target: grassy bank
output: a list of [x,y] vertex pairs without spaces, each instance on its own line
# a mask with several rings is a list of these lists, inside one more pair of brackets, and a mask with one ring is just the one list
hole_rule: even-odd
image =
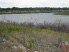
[[69,10],[63,10],[59,11],[57,11],[53,14],[58,15],[69,15]]
[[[68,41],[69,43],[69,33],[64,33],[56,31],[51,30],[53,29],[48,28],[48,26],[39,25],[39,23],[37,26],[33,26],[35,25],[31,23],[25,24],[27,23],[20,24],[12,23],[8,23],[0,22],[0,52],[6,52],[4,51],[9,52],[22,52],[23,51],[22,48],[27,50],[24,51],[29,52],[35,52],[33,51],[41,52],[52,52],[50,51],[55,52],[61,51],[59,50],[55,47],[54,48],[54,44],[56,44],[58,40],[58,38],[60,38],[64,41]],[[23,48],[24,45],[25,48]],[[19,47],[20,46],[22,47]]]

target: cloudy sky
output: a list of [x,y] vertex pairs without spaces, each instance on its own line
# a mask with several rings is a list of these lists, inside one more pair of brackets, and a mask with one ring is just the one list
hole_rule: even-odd
[[7,7],[5,8],[10,7],[69,7],[69,0],[0,0],[0,7],[4,8]]

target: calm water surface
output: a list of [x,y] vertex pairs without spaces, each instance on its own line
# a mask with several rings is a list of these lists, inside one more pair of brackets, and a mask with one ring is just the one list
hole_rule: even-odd
[[67,15],[53,15],[53,13],[33,13],[29,14],[1,14],[0,17],[0,21],[5,21],[5,22],[9,20],[10,21],[19,23],[28,22],[39,23],[43,23],[44,21],[49,22],[56,22],[61,21],[65,23],[69,23],[69,16]]

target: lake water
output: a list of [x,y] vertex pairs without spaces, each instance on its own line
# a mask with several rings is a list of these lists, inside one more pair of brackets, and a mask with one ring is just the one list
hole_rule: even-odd
[[30,14],[0,14],[0,21],[5,21],[5,22],[9,20],[10,21],[19,23],[28,22],[39,23],[43,23],[44,21],[49,22],[57,22],[61,21],[65,23],[69,23],[69,16],[67,15],[53,15],[53,13],[32,13]]

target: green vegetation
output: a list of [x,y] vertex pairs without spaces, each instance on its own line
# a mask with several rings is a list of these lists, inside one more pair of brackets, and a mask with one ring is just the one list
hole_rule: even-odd
[[63,10],[59,11],[57,11],[53,14],[60,15],[69,15],[69,10]]
[[58,42],[57,41],[59,37],[63,39],[63,41],[68,41],[69,43],[69,33],[65,33],[51,30],[50,29],[46,29],[35,26],[30,25],[28,24],[29,25],[20,24],[12,23],[8,23],[0,22],[0,48],[4,48],[2,49],[0,49],[0,52],[4,51],[2,52],[6,51],[7,52],[12,52],[10,51],[14,52],[18,52],[16,51],[20,52],[24,51],[21,49],[25,49],[22,47],[25,46],[26,47],[26,51],[28,52],[32,52],[36,51],[41,52],[49,52],[53,51],[54,52],[58,52],[58,49],[54,47],[54,44]]
[[[42,26],[38,25],[35,27],[35,26],[30,26],[30,24],[26,25],[23,24],[22,25],[16,24],[15,23],[4,23],[4,22],[0,22],[0,32],[3,32],[3,33],[10,33],[10,32],[15,32],[16,31],[16,32],[22,32],[26,34],[33,34],[34,32],[38,32],[42,34],[45,33],[55,34],[59,36],[63,36],[64,35],[64,37],[68,38],[68,35],[64,35],[65,33],[64,32],[62,33],[61,30],[63,30],[63,29],[59,30],[59,32],[57,32],[58,30],[53,31],[53,29],[50,30],[50,27],[53,28],[51,27],[52,25],[50,25],[50,27],[49,26],[48,27],[46,25],[49,25],[49,24],[46,24],[44,26],[42,25]],[[65,26],[64,27],[59,25],[59,27],[55,29],[58,29],[59,28],[60,29],[60,27],[63,27],[64,28]],[[54,27],[55,28],[55,26]],[[67,29],[67,30],[69,30]],[[57,24],[58,25],[58,24]],[[63,25],[63,24],[62,25]],[[60,33],[59,32],[60,32]],[[59,34],[59,35],[58,35]]]
[[69,8],[57,8],[45,7],[39,7],[31,8],[33,7],[27,8],[22,8],[15,7],[11,8],[0,8],[0,14],[16,14],[29,13],[50,13],[54,12],[58,11],[56,12],[61,11],[66,11],[64,10],[68,11],[69,9]]
[[28,46],[29,48],[33,48],[34,46],[34,44],[35,40],[33,39],[28,39],[27,43],[28,41]]

